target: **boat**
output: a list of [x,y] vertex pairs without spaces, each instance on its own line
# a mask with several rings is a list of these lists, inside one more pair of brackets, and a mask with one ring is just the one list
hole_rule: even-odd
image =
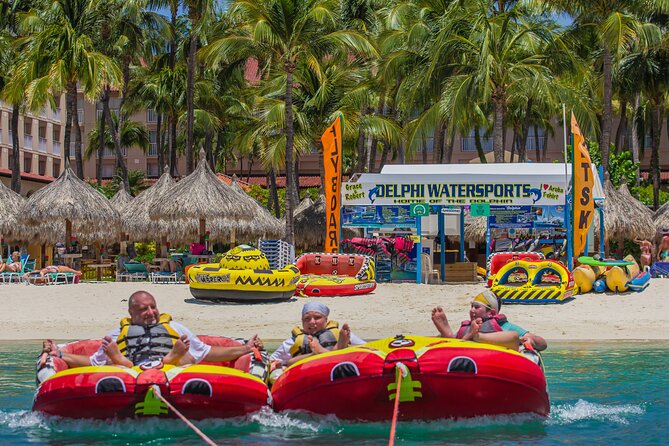
[[240,245],[227,252],[218,263],[192,265],[187,271],[190,293],[197,299],[213,301],[240,302],[261,302],[287,300],[294,296],[297,282],[301,273],[295,265],[288,265],[280,269],[271,270],[267,257],[259,249],[246,245]]
[[317,296],[358,295],[370,293],[375,290],[377,284],[375,280],[375,264],[373,258],[369,256],[356,254],[310,253],[305,253],[297,259],[295,264],[301,275],[296,286],[296,295],[303,296]]
[[406,374],[400,383],[399,418],[405,420],[455,419],[491,415],[531,413],[546,417],[550,409],[545,377],[537,353],[531,358],[516,351],[492,345],[454,339],[401,335],[306,358],[288,367],[276,380],[272,388],[273,408],[278,411],[300,410],[323,415],[334,415],[341,420],[386,421],[391,420],[397,389],[397,374],[406,367]]
[[[33,411],[56,416],[81,419],[115,419],[157,417],[176,418],[175,412],[157,396],[157,392],[189,419],[220,418],[239,417],[256,411],[269,404],[269,391],[265,383],[268,362],[266,352],[257,356],[253,353],[241,357],[235,361],[222,363],[204,363],[182,367],[164,365],[160,362],[131,368],[112,366],[93,366],[69,368],[62,359],[50,355],[37,371],[38,386],[33,403]],[[85,340],[70,343],[60,348],[62,352],[75,354],[92,355],[99,347],[102,340]],[[241,340],[212,336],[198,336],[202,341],[210,345],[241,345]]]
[[628,288],[633,291],[640,292],[644,290],[648,287],[650,283],[651,275],[650,268],[646,267],[627,283]]
[[[506,303],[557,303],[569,298],[578,292],[573,277],[564,264],[554,260],[516,260],[505,264],[496,274],[490,290]],[[526,280],[519,282],[512,282],[510,278],[519,276],[521,271]]]

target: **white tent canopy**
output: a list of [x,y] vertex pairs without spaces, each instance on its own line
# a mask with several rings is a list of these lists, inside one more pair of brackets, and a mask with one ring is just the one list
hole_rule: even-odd
[[[394,204],[427,203],[439,205],[468,205],[474,203],[485,203],[504,205],[563,205],[565,201],[565,192],[571,185],[571,165],[567,164],[566,177],[564,164],[550,163],[514,163],[510,164],[440,164],[418,165],[385,165],[380,174],[362,174],[343,185],[343,205],[387,205]],[[603,187],[593,166],[594,185],[593,196],[596,200],[604,200]]]

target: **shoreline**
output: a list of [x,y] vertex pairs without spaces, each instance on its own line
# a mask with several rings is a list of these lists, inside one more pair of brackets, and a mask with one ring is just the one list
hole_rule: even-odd
[[[0,315],[0,341],[26,341],[50,338],[61,340],[100,338],[113,329],[127,313],[127,299],[133,291],[147,290],[156,297],[159,310],[169,314],[196,334],[212,334],[235,337],[248,337],[256,333],[265,340],[284,340],[299,321],[302,306],[307,298],[295,298],[285,302],[256,304],[214,304],[193,299],[186,284],[154,284],[143,282],[119,283],[110,282],[47,286],[0,285],[0,297],[4,311]],[[577,296],[573,301],[563,304],[529,305],[504,305],[502,311],[510,321],[544,337],[550,342],[575,341],[669,341],[669,331],[661,329],[669,320],[669,280],[653,279],[649,287],[641,293],[606,294],[589,294]],[[331,308],[330,319],[349,323],[353,332],[365,339],[377,339],[402,334],[435,336],[436,332],[430,320],[430,310],[437,305],[442,305],[454,327],[467,318],[470,298],[485,288],[482,284],[453,285],[380,284],[373,294],[358,296],[317,298]]]

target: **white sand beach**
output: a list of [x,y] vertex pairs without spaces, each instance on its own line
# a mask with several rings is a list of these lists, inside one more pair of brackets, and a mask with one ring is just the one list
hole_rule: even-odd
[[[65,340],[101,337],[116,326],[121,317],[127,315],[127,299],[132,292],[142,289],[150,291],[157,299],[160,311],[169,313],[196,333],[246,337],[256,333],[265,339],[284,339],[299,320],[301,308],[307,299],[297,298],[287,302],[263,304],[213,304],[192,299],[187,285],[161,285],[136,283],[83,283],[75,285],[42,286],[10,285],[0,286],[0,340],[23,340],[49,338]],[[669,340],[669,306],[669,280],[654,279],[644,292],[619,294],[586,294],[562,305],[506,305],[501,311],[513,322],[550,340]],[[319,299],[331,308],[330,318],[342,322],[349,322],[354,332],[363,338],[374,339],[401,334],[436,335],[430,319],[430,310],[436,305],[442,305],[454,326],[468,317],[468,302],[484,285],[446,285],[380,284],[375,293],[364,296],[342,297],[324,297]]]

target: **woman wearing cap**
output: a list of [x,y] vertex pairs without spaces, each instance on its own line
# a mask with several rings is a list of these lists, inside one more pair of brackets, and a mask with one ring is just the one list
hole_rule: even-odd
[[501,302],[493,292],[486,290],[474,297],[471,303],[469,315],[471,319],[463,322],[455,335],[451,328],[445,313],[441,307],[435,307],[432,311],[432,321],[442,337],[463,339],[493,344],[513,349],[517,349],[520,344],[525,345],[529,343],[533,349],[540,351],[547,349],[547,343],[543,338],[507,321],[506,317],[499,313]]
[[345,348],[351,345],[365,344],[365,341],[353,334],[346,322],[340,329],[338,323],[333,320],[328,321],[329,309],[326,305],[319,302],[312,301],[305,304],[302,310],[302,325],[294,327],[291,333],[291,337],[285,340],[282,344],[270,357],[271,361],[281,362],[281,365],[290,365],[304,358],[329,351]]

